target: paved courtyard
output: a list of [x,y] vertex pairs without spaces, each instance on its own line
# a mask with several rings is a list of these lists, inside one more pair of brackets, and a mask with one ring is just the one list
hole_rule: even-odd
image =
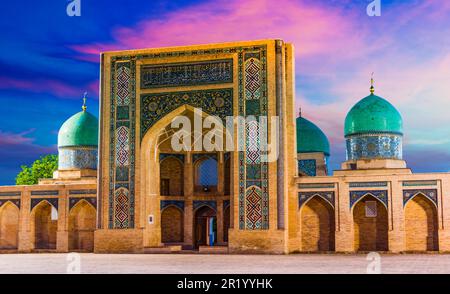
[[265,274],[290,273],[347,273],[362,274],[375,271],[379,268],[382,273],[450,273],[450,255],[425,254],[421,255],[380,255],[381,266],[377,267],[376,259],[367,260],[367,255],[338,255],[319,254],[309,255],[303,254],[283,256],[275,255],[212,255],[190,254],[128,254],[114,255],[92,254],[88,253],[76,255],[70,254],[0,254],[0,274],[11,273],[64,273],[78,271],[82,273],[156,273],[179,274],[210,273],[217,274],[222,273],[226,274],[257,273]]

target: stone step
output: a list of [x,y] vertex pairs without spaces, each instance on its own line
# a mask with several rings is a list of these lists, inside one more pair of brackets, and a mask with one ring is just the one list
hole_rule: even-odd
[[199,246],[199,253],[212,254],[227,254],[228,252],[228,246]]
[[144,253],[157,253],[164,254],[168,253],[181,252],[182,248],[182,246],[180,245],[165,245],[167,246],[159,247],[150,247],[144,248]]

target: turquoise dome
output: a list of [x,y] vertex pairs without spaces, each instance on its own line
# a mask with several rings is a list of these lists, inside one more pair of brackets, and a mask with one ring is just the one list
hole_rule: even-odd
[[358,103],[353,106],[347,115],[345,121],[345,136],[357,134],[384,133],[402,134],[403,130],[402,125],[402,117],[395,107],[388,101],[372,93],[358,102]]
[[330,147],[328,139],[321,129],[314,124],[310,121],[302,117],[298,117],[296,120],[297,144],[297,153],[323,152],[325,155],[329,156],[330,152]]
[[59,131],[58,136],[58,147],[85,146],[91,146],[93,147],[98,146],[98,120],[96,117],[85,110],[77,113],[64,122]]

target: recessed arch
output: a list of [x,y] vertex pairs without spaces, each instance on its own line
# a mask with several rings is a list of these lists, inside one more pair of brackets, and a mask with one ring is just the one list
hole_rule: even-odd
[[184,163],[179,159],[173,156],[168,156],[160,161],[160,194],[167,196],[183,196],[184,172]]
[[39,249],[56,249],[57,235],[57,228],[58,220],[52,217],[52,213],[56,209],[51,203],[44,199],[37,204],[32,210],[31,215],[31,223],[32,231],[34,239],[34,248]]
[[301,239],[302,251],[335,251],[335,214],[334,209],[330,202],[325,198],[318,194],[316,194],[303,203],[299,210],[301,231]]
[[69,246],[69,250],[84,251],[93,251],[94,245],[94,232],[96,228],[96,208],[90,203],[86,199],[81,199],[70,209],[69,214],[68,220]]
[[175,205],[168,205],[161,210],[161,239],[162,243],[179,243],[183,242],[184,238],[184,212],[180,208]]
[[194,243],[195,247],[204,246],[213,244],[217,242],[217,225],[216,210],[210,206],[205,204],[200,206],[194,210]]
[[0,249],[18,249],[18,235],[19,229],[20,211],[18,207],[11,201],[7,201],[0,206]]
[[438,243],[438,221],[437,208],[435,203],[422,193],[418,193],[407,201],[404,208],[405,228],[405,247],[406,251],[437,251],[439,246]]
[[194,191],[200,193],[216,192],[218,183],[218,163],[216,159],[205,155],[200,158],[194,162]]
[[354,247],[355,251],[388,251],[388,214],[387,209],[384,203],[369,193],[368,193],[359,199],[354,205],[352,209],[354,236]]

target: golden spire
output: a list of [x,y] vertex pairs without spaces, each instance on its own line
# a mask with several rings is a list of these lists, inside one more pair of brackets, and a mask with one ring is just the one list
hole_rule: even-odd
[[374,72],[372,72],[371,77],[371,82],[370,93],[373,94],[375,90],[373,84],[374,86],[374,80],[373,78]]
[[87,96],[87,92],[85,92],[83,97],[83,101],[82,110],[85,111],[86,111],[87,108],[86,103]]

